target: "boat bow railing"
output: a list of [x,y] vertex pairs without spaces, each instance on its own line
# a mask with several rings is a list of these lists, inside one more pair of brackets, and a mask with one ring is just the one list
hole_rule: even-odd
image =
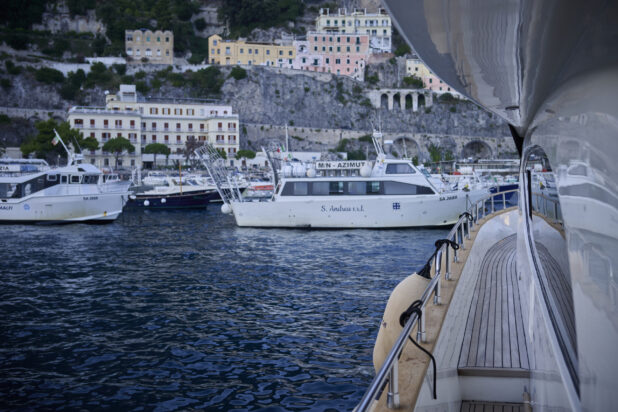
[[[475,202],[470,203],[466,211],[462,213],[446,238],[436,242],[436,249],[418,275],[429,277],[430,268],[435,266],[435,273],[420,298],[421,312],[413,312],[403,327],[403,329],[360,402],[355,411],[360,412],[369,410],[374,400],[379,399],[387,383],[388,384],[387,407],[391,409],[399,408],[400,404],[398,374],[398,361],[405,346],[415,326],[417,327],[416,342],[421,343],[426,343],[425,307],[433,296],[433,305],[441,305],[441,288],[442,276],[446,280],[451,280],[451,262],[458,262],[457,249],[465,250],[465,239],[470,239],[470,233],[479,220],[507,208],[507,194],[513,196],[518,189],[505,191],[491,194]],[[443,254],[445,265],[442,269]],[[453,253],[451,258],[451,248]]]
[[213,180],[220,196],[224,203],[229,204],[233,201],[242,201],[242,197],[238,183],[234,177],[231,178],[225,166],[225,161],[217,149],[207,142],[206,144],[196,149],[195,153],[207,170],[210,176]]

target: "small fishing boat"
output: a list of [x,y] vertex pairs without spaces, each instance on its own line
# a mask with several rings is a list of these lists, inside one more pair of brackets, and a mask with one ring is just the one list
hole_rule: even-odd
[[187,209],[206,208],[209,202],[219,197],[215,188],[200,183],[194,179],[182,180],[170,177],[166,177],[163,184],[153,187],[142,187],[129,196],[128,207],[150,209]]

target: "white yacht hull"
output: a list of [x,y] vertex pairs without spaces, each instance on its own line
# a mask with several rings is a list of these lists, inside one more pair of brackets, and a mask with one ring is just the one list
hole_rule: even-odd
[[345,228],[391,228],[445,226],[454,224],[470,202],[477,200],[487,193],[484,189],[476,191],[453,193],[443,195],[415,196],[397,196],[377,195],[360,199],[356,196],[344,196],[314,197],[299,199],[278,197],[275,201],[231,202],[231,207],[238,226],[259,227]]
[[0,203],[0,222],[66,222],[89,221],[114,221],[121,213],[127,197],[117,193],[100,193],[95,195],[87,194],[79,194],[52,196],[39,196],[35,195],[15,200],[9,199]]

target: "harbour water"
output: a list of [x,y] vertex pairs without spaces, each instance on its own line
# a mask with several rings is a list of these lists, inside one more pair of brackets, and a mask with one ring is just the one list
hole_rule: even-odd
[[0,409],[79,409],[166,410],[189,409],[224,410],[352,410],[373,378],[372,349],[381,316],[390,291],[404,276],[419,269],[433,250],[433,241],[447,234],[447,229],[326,231],[237,228],[231,216],[221,215],[217,206],[201,212],[127,212],[110,225],[0,226]]

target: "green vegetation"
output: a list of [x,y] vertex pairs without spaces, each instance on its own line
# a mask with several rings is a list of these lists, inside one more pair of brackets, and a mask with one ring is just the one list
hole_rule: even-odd
[[370,84],[375,85],[379,82],[379,77],[376,72],[375,74],[374,74],[367,76],[365,80]]
[[410,47],[406,44],[401,44],[396,48],[394,52],[395,56],[403,56],[407,54],[411,53],[411,51]]
[[412,159],[412,161],[413,165],[417,166],[419,165],[419,161],[418,156],[414,156]]
[[432,143],[433,144],[430,144],[428,148],[430,156],[432,162],[439,162],[442,158],[441,148],[437,146]]
[[290,137],[298,141],[304,141],[305,139],[299,136],[297,136],[294,135]]
[[350,141],[346,138],[342,138],[344,139],[341,139],[335,149],[336,152],[345,152],[346,150],[346,148]]
[[396,28],[393,28],[392,43],[394,50],[395,56],[402,56],[406,54],[411,53],[411,50],[409,46],[406,42],[402,37]]
[[46,0],[27,0],[23,1],[5,1],[0,9],[0,22],[7,25],[10,29],[28,29],[32,24],[41,22],[42,15],[45,10],[45,6],[50,1]]
[[11,123],[11,119],[8,115],[4,114],[0,114],[0,124],[9,124]]
[[10,60],[6,60],[5,62],[5,66],[7,70],[8,73],[12,75],[17,75],[21,73],[22,69],[22,67],[20,66],[15,66],[15,64]]
[[168,156],[171,152],[170,148],[166,145],[161,143],[153,143],[149,144],[145,147],[143,152],[147,154],[154,154],[154,158],[153,165],[157,166],[156,165],[156,158],[158,154]]
[[10,79],[4,78],[3,77],[0,81],[0,86],[5,90],[7,90],[11,88],[12,86]]
[[115,159],[115,166],[118,167],[118,159],[122,153],[127,152],[133,153],[135,151],[135,147],[132,145],[128,139],[121,137],[117,137],[109,140],[102,147],[103,151],[109,152],[113,154]]
[[83,147],[84,140],[82,134],[77,130],[71,129],[68,122],[63,122],[59,124],[51,118],[50,120],[37,122],[35,126],[38,131],[37,135],[31,136],[22,144],[20,148],[25,158],[34,152],[35,157],[50,160],[56,160],[58,156],[66,158],[67,154],[61,144],[53,145],[52,141],[55,136],[54,129],[56,129],[67,146],[77,144]]
[[254,28],[268,28],[276,26],[281,26],[294,21],[304,13],[304,2],[301,0],[223,0],[221,5],[218,11],[220,19],[226,22],[229,26],[233,37],[248,35]]
[[78,69],[77,72],[69,72],[66,80],[62,86],[60,90],[60,94],[64,99],[69,100],[74,100],[81,87],[86,79],[85,73],[82,69]]
[[40,82],[47,84],[61,83],[65,80],[63,73],[57,70],[45,67],[38,69],[35,73],[35,79]]
[[215,66],[211,66],[207,68],[198,70],[190,75],[190,81],[192,88],[192,92],[195,97],[199,97],[211,95],[218,95],[225,80],[219,68]]
[[244,149],[238,151],[235,157],[237,159],[245,158],[250,159],[254,159],[256,155],[255,151]]
[[408,87],[418,89],[422,89],[424,86],[422,79],[419,78],[415,76],[407,76],[403,78],[403,84]]
[[246,70],[241,67],[237,66],[234,66],[231,71],[229,76],[234,78],[235,80],[239,80],[243,79],[247,77],[247,73]]
[[202,31],[206,28],[207,25],[205,20],[203,18],[199,18],[194,21],[194,25],[196,30],[201,32]]
[[216,149],[219,154],[223,159],[227,159],[227,155],[224,149],[219,148],[217,149]]
[[347,154],[347,159],[350,160],[366,160],[366,158],[365,154],[362,150],[358,149],[360,150],[348,151]]
[[367,134],[358,138],[359,142],[369,143],[373,143],[372,135],[368,134]]
[[93,151],[98,149],[99,147],[99,143],[95,137],[88,137],[83,140],[80,144],[83,150],[84,149],[90,150]]
[[453,103],[457,102],[457,100],[452,94],[447,92],[442,94],[438,97],[438,100],[441,102],[449,103]]
[[455,106],[451,106],[449,109],[450,112],[455,113],[457,111]]

